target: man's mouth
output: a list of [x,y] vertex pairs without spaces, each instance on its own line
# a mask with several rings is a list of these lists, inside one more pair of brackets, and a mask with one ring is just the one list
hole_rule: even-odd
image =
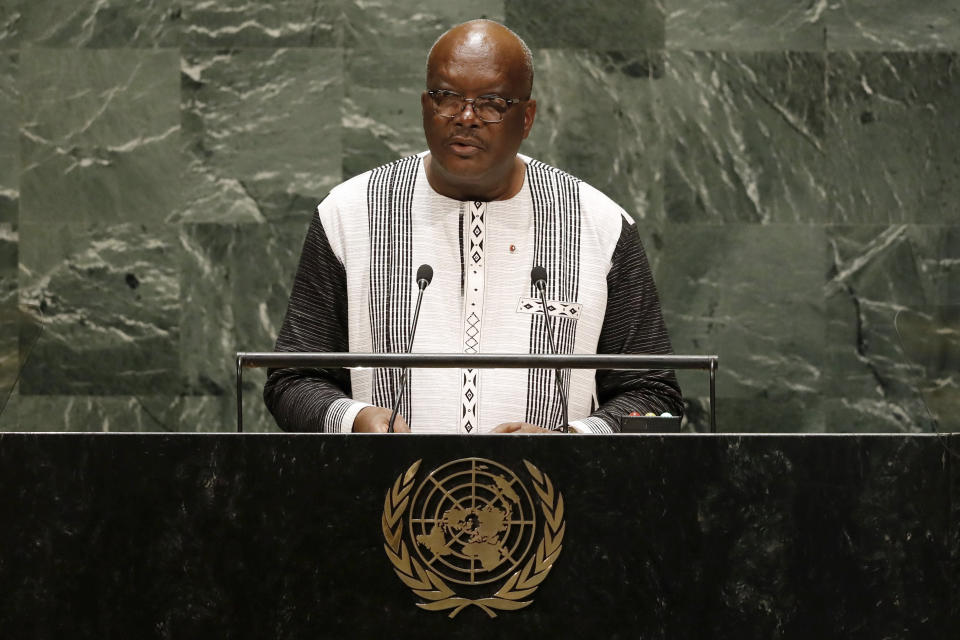
[[453,138],[448,142],[448,146],[458,155],[473,155],[480,152],[482,149],[482,145],[474,139],[456,137],[458,138]]

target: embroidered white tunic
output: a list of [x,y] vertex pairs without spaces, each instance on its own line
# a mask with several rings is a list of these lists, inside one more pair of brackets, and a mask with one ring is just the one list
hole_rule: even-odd
[[[424,152],[364,173],[334,188],[320,206],[306,244],[277,350],[300,351],[404,352],[416,298],[415,272],[420,264],[431,264],[435,274],[424,298],[412,351],[427,353],[550,353],[542,307],[529,279],[532,266],[541,265],[548,271],[547,291],[558,349],[564,353],[630,352],[665,353],[671,352],[650,273],[631,218],[605,195],[562,171],[528,158],[524,187],[512,199],[487,202],[463,202],[440,195],[429,186],[422,163]],[[412,369],[400,408],[413,433],[485,433],[504,422],[523,421],[551,428],[563,421],[553,370]],[[367,404],[390,407],[399,388],[400,370],[368,369],[349,373],[271,371],[264,396],[282,428],[297,430],[350,431],[355,415]],[[633,373],[565,370],[561,376],[568,395],[571,424],[578,431],[609,432],[616,429],[616,416],[633,409],[680,411],[680,394],[672,372]],[[622,288],[611,310],[611,274]],[[606,318],[612,311],[622,316],[612,323]]]

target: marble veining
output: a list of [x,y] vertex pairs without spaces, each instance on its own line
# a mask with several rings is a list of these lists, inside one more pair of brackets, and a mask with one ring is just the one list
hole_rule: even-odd
[[[183,336],[181,344],[191,346],[180,350],[180,368],[186,389],[190,394],[224,396],[228,402],[234,399],[235,357],[236,351],[271,351],[286,310],[286,304],[310,212],[304,213],[299,221],[272,225],[185,225],[180,240],[185,256],[182,269],[180,326]],[[262,371],[253,377],[246,376],[247,387],[252,389],[266,377]],[[235,428],[235,416],[225,424],[226,429]],[[201,314],[190,311],[201,306],[209,311]],[[255,399],[248,406],[262,405],[262,401]],[[251,260],[254,255],[269,257]]]
[[0,50],[9,49],[14,49],[19,46],[21,29],[23,0],[10,0],[0,5]]
[[311,0],[292,0],[279,5],[237,0],[219,1],[195,0],[184,4],[182,14],[182,44],[193,49],[213,49],[227,47],[249,48],[254,47],[343,47],[353,49],[385,49],[409,47],[428,47],[450,25],[477,17],[503,20],[503,0],[426,0],[415,4],[380,1],[337,0],[326,2]]
[[960,7],[952,0],[929,0],[919,3],[903,3],[896,0],[829,0],[829,11],[826,16],[828,47],[834,50],[874,50],[879,51],[914,50],[956,50],[960,45]]
[[392,160],[423,151],[426,147],[422,126],[420,95],[425,89],[426,52],[424,48],[382,51],[346,50],[344,60],[344,92],[341,122],[343,155],[342,175],[346,179]]
[[504,0],[425,0],[414,3],[404,3],[387,0],[341,0],[339,4],[341,9],[340,20],[342,27],[342,46],[349,50],[376,51],[388,58],[392,49],[416,48],[423,56],[431,45],[449,26],[475,18],[487,18],[504,22]]
[[615,50],[662,49],[664,42],[664,11],[661,1],[655,0],[574,0],[557,4],[548,0],[505,0],[506,24],[520,32],[531,47],[582,49],[605,51]]
[[109,395],[134,392],[171,394],[179,388],[177,346],[178,342],[179,285],[175,270],[179,258],[173,233],[168,229],[129,224],[125,225],[80,227],[60,224],[42,228],[22,224],[20,300],[28,308],[38,310],[42,318],[42,331],[22,374],[20,393],[42,395],[52,394]]
[[955,203],[960,195],[960,159],[948,132],[957,128],[960,105],[960,67],[957,53],[850,53],[829,54],[828,100],[830,116],[827,161],[831,221],[855,223],[890,223],[911,222],[933,224],[956,220]]
[[188,159],[181,172],[186,189],[182,208],[170,221],[199,222],[259,222],[300,214],[340,180],[340,119],[337,113],[342,99],[341,51],[321,49],[271,49],[224,53],[199,52],[186,55],[181,63],[184,156]]
[[19,128],[18,123],[19,89],[16,82],[19,56],[14,52],[0,51],[0,224],[16,223],[18,217],[20,182]]
[[824,57],[806,53],[705,53],[667,52],[664,79],[658,86],[656,125],[670,142],[665,155],[665,214],[668,221],[684,223],[808,223],[824,221],[826,202],[824,163],[825,146]]
[[123,0],[76,0],[69,2],[54,0],[29,0],[21,2],[21,40],[31,46],[61,48],[74,48],[141,47],[145,48],[177,46],[178,42],[182,3],[175,0],[140,0],[134,3]]
[[826,43],[826,21],[830,8],[830,0],[812,0],[790,3],[758,3],[751,0],[665,0],[666,16],[666,47],[673,50],[750,51],[822,51]]
[[[939,369],[926,373],[923,361],[904,351],[905,340],[913,339],[912,335],[902,336],[896,325],[898,314],[925,313],[940,301],[954,299],[957,285],[957,256],[956,231],[951,227],[898,225],[893,227],[866,226],[834,227],[830,234],[830,278],[825,286],[828,312],[827,337],[830,385],[827,393],[836,397],[847,423],[851,413],[860,414],[860,429],[875,428],[878,422],[906,430],[928,430],[931,416],[922,390],[938,386],[944,396],[956,395],[960,383],[955,372]],[[942,417],[948,424],[956,420],[946,411]],[[956,323],[956,317],[946,320]]]
[[643,51],[625,53],[544,49],[536,51],[538,82],[535,92],[539,109],[534,127],[521,152],[563,169],[603,191],[637,220],[662,217],[663,182],[661,160],[662,128],[658,126],[653,113],[654,85],[651,56]]
[[[178,96],[176,78],[170,66],[177,59],[173,51],[132,51],[117,55],[110,51],[76,51],[26,48],[22,53],[20,73],[23,99],[21,130],[21,214],[25,222],[105,222],[161,220],[176,201],[176,191],[165,184],[174,178],[179,162],[177,151],[180,122],[177,106],[171,102]],[[69,217],[63,208],[69,204]]]
[[[724,430],[743,431],[824,430],[818,405],[825,378],[824,345],[824,310],[821,304],[825,242],[822,229],[814,226],[730,224],[716,227],[669,225],[656,232],[660,241],[647,244],[659,265],[656,274],[666,321],[676,353],[714,353],[720,356],[718,383],[718,422]],[[708,393],[708,378],[703,372],[680,372],[680,381],[686,397],[703,399]],[[688,418],[700,430],[707,430],[706,400],[701,401]]]
[[19,322],[17,269],[18,253],[18,235],[9,224],[0,224],[0,413],[4,413],[4,408],[12,394],[19,372]]
[[337,25],[337,3],[320,3],[313,0],[296,0],[281,4],[252,2],[248,0],[193,0],[184,6],[182,43],[187,47],[212,49],[220,47],[280,47],[303,46],[334,46],[338,44],[339,32]]

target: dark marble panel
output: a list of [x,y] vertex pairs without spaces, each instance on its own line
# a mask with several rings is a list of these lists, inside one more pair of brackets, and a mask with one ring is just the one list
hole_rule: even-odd
[[[300,222],[265,225],[228,225],[210,224],[184,225],[181,236],[186,258],[181,270],[181,320],[180,363],[188,392],[197,395],[226,396],[228,408],[235,397],[235,356],[237,351],[272,351],[285,313],[291,285],[311,212],[303,212]],[[265,378],[253,372],[245,377],[245,388],[253,392],[259,391]],[[262,405],[262,400],[254,398],[248,406]]]
[[19,371],[19,324],[18,301],[18,249],[19,241],[18,234],[10,224],[0,223],[0,413],[2,413],[13,390]]
[[960,619],[960,501],[955,498],[960,495],[960,469],[956,462],[960,457],[960,447],[957,443],[957,436],[950,438],[942,438],[942,442],[944,454],[949,456],[954,461],[949,470],[950,494],[953,498],[948,513],[948,522],[952,523],[947,532],[947,543],[949,551],[949,558],[945,572],[949,581],[953,586],[950,595],[950,615],[952,620]]
[[667,52],[664,79],[655,85],[658,90],[656,124],[668,144],[665,163],[665,206],[667,219],[676,222],[817,222],[825,220],[826,198],[823,167],[825,156],[824,56],[810,53],[771,53],[747,54]]
[[660,217],[662,209],[662,136],[652,112],[654,66],[657,60],[651,58],[642,50],[619,52],[568,51],[556,49],[535,50],[536,70],[534,96],[537,100],[538,111],[531,135],[521,148],[521,152],[558,167],[582,179],[607,194],[637,219]]
[[11,49],[18,48],[20,44],[22,25],[22,17],[24,0],[8,0],[0,4],[0,49]]
[[831,221],[866,223],[910,222],[947,223],[957,220],[955,203],[960,199],[960,153],[957,149],[956,134],[960,120],[960,57],[955,53],[836,53],[828,56],[829,73],[827,162],[830,177]]
[[160,47],[178,46],[181,12],[178,0],[139,0],[133,3],[126,0],[73,0],[66,2],[59,0],[30,0],[22,4],[21,39],[24,44],[41,47],[93,48]]
[[[912,336],[903,339],[896,330],[897,313],[926,312],[931,308],[956,300],[960,258],[960,227],[928,226],[924,225],[864,226],[828,227],[830,251],[829,279],[826,285],[828,366],[825,393],[836,399],[834,417],[827,419],[850,431],[859,431],[880,426],[889,431],[928,431],[932,427],[924,392],[932,392],[949,407],[960,394],[960,378],[955,370],[938,370],[929,377],[922,362],[904,351],[904,345],[912,342]],[[945,413],[944,418],[949,420],[953,415]]]
[[[956,579],[958,566],[947,550],[956,545],[957,521],[950,516],[958,495],[947,479],[956,473],[960,459],[957,455],[959,437],[931,438],[931,444],[918,456],[911,441],[895,438],[883,448],[889,453],[885,454],[876,449],[867,449],[861,456],[864,472],[855,498],[850,502],[852,518],[864,524],[849,531],[857,548],[885,547],[890,551],[884,561],[864,558],[853,565],[869,577],[868,588],[876,597],[873,606],[889,611],[892,635],[895,624],[903,628],[905,636],[950,636],[956,625],[960,611]],[[911,598],[912,603],[901,600],[893,590],[884,593],[876,587],[883,583],[905,582],[924,580],[935,586],[925,600],[943,605],[944,621],[950,626],[941,633],[920,631],[920,621],[913,618],[910,607],[922,606],[917,598]],[[911,460],[943,478],[930,476],[905,478],[904,468],[899,464]],[[945,489],[949,504],[943,504],[934,494]]]
[[[898,311],[894,321],[902,353],[909,362],[919,367],[920,376],[910,379],[919,391],[929,416],[939,431],[960,432],[960,301],[960,273],[956,247],[960,239],[960,226],[944,228],[938,243],[941,250],[937,258],[932,260],[925,256],[919,258],[924,276],[938,282],[934,296],[935,303]],[[927,242],[920,242],[924,249],[929,249]]]
[[478,18],[484,18],[504,22],[504,0],[405,0],[401,1],[377,0],[372,2],[365,0],[341,0],[342,14],[342,47],[368,50],[373,49],[383,52],[398,48],[416,48],[425,61],[427,52],[433,43],[442,33],[455,24]]
[[574,0],[560,3],[549,0],[505,0],[505,13],[506,25],[518,33],[530,47],[543,48],[613,50],[662,49],[664,44],[664,9],[658,0]]
[[[835,424],[828,421],[829,402],[818,395],[810,393],[795,394],[772,388],[769,392],[762,391],[750,398],[726,396],[722,385],[718,385],[718,393],[716,411],[716,433],[829,433],[854,431],[843,427],[843,423]],[[709,396],[693,396],[689,392],[705,386],[706,373],[695,375],[689,372],[680,372],[678,376],[684,393],[685,408],[681,432],[711,433]]]
[[750,0],[665,0],[666,20],[666,48],[675,50],[716,51],[819,51],[824,50],[827,1],[783,3],[760,3]]
[[[667,437],[399,436],[36,435],[4,434],[0,451],[0,483],[11,488],[0,503],[0,517],[12,525],[0,528],[0,580],[11,586],[0,608],[0,623],[33,638],[125,636],[129,637],[378,637],[394,634],[440,637],[470,633],[485,637],[696,638],[780,638],[948,638],[955,628],[957,557],[955,506],[957,438],[892,436]],[[563,548],[526,608],[489,618],[473,605],[452,618],[414,606],[420,598],[397,578],[385,553],[381,523],[386,492],[415,460],[423,459],[415,484],[446,462],[470,456],[492,459],[518,474],[516,489],[533,483],[521,461],[533,461],[563,496]]]
[[[0,421],[0,431],[109,432],[236,432],[236,398],[232,393],[226,396],[162,395],[128,396],[22,396],[14,398],[12,409],[17,420],[17,428],[12,428]],[[280,432],[260,398],[265,375],[249,374],[252,384],[259,383],[258,388],[246,390],[244,396],[244,432]]]
[[[246,370],[243,375],[243,397],[242,404],[244,433],[282,433],[264,403],[262,393],[266,378],[266,370]],[[196,429],[225,432],[235,432],[237,428],[237,407],[235,390],[223,396],[204,398],[204,413],[195,419],[188,414],[183,417],[184,431]],[[208,416],[214,416],[217,421],[211,424]]]
[[0,407],[0,432],[7,432],[22,431],[19,427],[18,417],[19,395],[17,387],[15,385],[12,390],[8,390],[6,395],[1,398]]
[[422,48],[384,51],[345,50],[343,124],[343,178],[348,178],[385,163],[426,149],[421,116],[420,96],[425,87],[425,68],[426,52]]
[[[227,247],[232,285],[232,297],[233,317],[240,348],[236,350],[259,351],[271,351],[285,313],[290,291],[309,222],[315,213],[310,211],[287,223],[256,227],[244,226],[237,229]],[[249,258],[254,255],[258,256],[254,261]]]
[[[20,380],[24,369],[31,360],[44,328],[44,314],[37,308],[32,308],[24,304],[11,305],[4,310],[10,314],[10,324],[5,325],[3,329],[13,344],[9,348],[15,350],[13,358],[8,364],[7,385],[4,389],[5,396],[3,410],[0,414],[0,431],[20,431]],[[20,296],[19,290],[14,294]]]
[[942,387],[937,384],[926,385],[920,388],[933,427],[939,432],[948,433],[960,433],[960,393],[957,389],[955,379],[951,379],[950,386]]
[[[656,275],[664,316],[676,353],[720,355],[717,392],[721,398],[770,400],[773,411],[782,404],[784,419],[795,420],[788,410],[794,403],[812,403],[821,392],[824,362],[824,316],[822,294],[825,253],[824,233],[821,227],[796,225],[665,225],[647,248],[654,255],[662,253]],[[701,372],[683,372],[681,379],[686,396],[707,396],[707,376]],[[748,430],[781,430],[765,427],[766,418]],[[739,429],[738,422],[723,425],[726,430]]]
[[188,48],[301,47],[335,47],[342,43],[342,2],[318,2],[314,0],[286,0],[280,3],[251,0],[185,0],[179,3],[182,8],[182,45]]
[[24,49],[21,55],[20,84],[22,96],[21,150],[23,165],[21,184],[21,218],[32,222],[85,222],[156,221],[165,219],[178,201],[177,171],[180,165],[178,137],[180,128],[177,73],[179,62],[176,51]]
[[[28,431],[35,432],[235,432],[237,420],[236,398],[232,392],[222,396],[195,395],[91,396],[80,395],[52,396],[20,395],[17,387],[13,389],[0,413],[0,432]],[[250,379],[244,394],[244,433],[280,432],[263,403],[261,395],[265,373],[247,372],[244,377]]]
[[19,240],[17,228],[9,223],[0,223],[0,304],[16,304],[18,297],[17,291],[18,249]]
[[17,81],[18,56],[17,52],[0,52],[0,224],[15,224],[18,219],[19,192],[20,188],[19,117],[20,92]]
[[19,429],[23,431],[46,432],[174,432],[179,430],[179,412],[184,398],[173,396],[126,396],[118,395],[100,396],[66,395],[40,396],[22,395],[19,399]]
[[[30,362],[39,339],[43,332],[44,319],[39,309],[18,304],[19,290],[7,285],[17,286],[16,264],[13,269],[4,273],[5,291],[8,296],[0,305],[0,311],[3,315],[0,325],[0,402],[0,431],[11,431],[22,430],[19,418],[20,396],[20,379],[26,364]],[[16,250],[12,254],[13,261],[17,259]]]
[[260,222],[292,216],[297,218],[310,209],[340,180],[341,152],[342,51],[336,49],[262,49],[226,52],[187,52],[182,61],[182,136],[186,160],[182,174],[184,189],[183,205],[171,220],[191,222]]
[[896,0],[829,0],[829,10],[826,16],[827,28],[827,45],[832,50],[871,50],[884,51],[934,49],[955,50],[960,47],[960,6],[953,0],[926,0],[922,2],[903,2]]
[[20,300],[28,308],[39,309],[43,317],[42,330],[38,339],[21,330],[21,350],[28,348],[31,338],[36,341],[22,374],[20,392],[26,395],[79,395],[174,394],[179,390],[179,318],[180,308],[178,270],[183,259],[174,228],[137,225],[94,226],[37,224],[32,222],[20,226]]
[[924,407],[917,394],[903,394],[899,397],[876,399],[876,393],[867,396],[857,396],[853,390],[844,397],[824,398],[821,402],[826,423],[832,433],[930,433],[935,431],[935,424],[929,413]]

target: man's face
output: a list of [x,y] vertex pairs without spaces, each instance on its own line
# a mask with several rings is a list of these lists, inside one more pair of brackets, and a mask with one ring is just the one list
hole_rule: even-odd
[[[428,147],[439,174],[446,181],[463,185],[476,184],[481,185],[490,181],[505,179],[512,169],[522,140],[526,138],[532,125],[536,106],[532,100],[511,105],[498,124],[481,121],[470,104],[453,118],[436,115],[434,99],[425,92],[422,96],[423,122]],[[428,72],[427,90],[450,90],[469,98],[494,95],[509,99],[529,97],[523,73],[516,61],[490,50],[478,51],[465,47],[456,47],[437,56]]]

